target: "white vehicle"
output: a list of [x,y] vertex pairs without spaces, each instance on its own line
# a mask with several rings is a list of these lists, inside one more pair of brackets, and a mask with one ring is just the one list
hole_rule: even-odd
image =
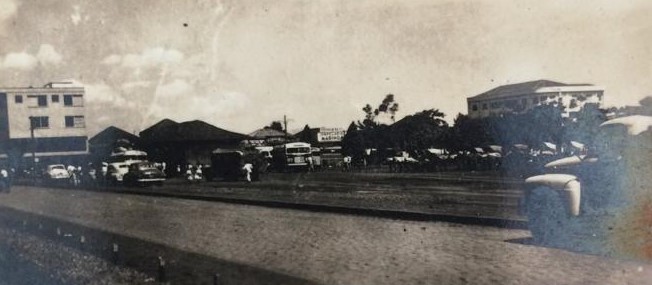
[[[538,242],[563,247],[600,248],[601,252],[613,252],[630,257],[652,259],[652,256],[639,256],[646,253],[644,248],[650,245],[649,231],[645,232],[639,229],[652,229],[652,221],[639,217],[650,213],[646,211],[652,201],[652,181],[649,160],[652,155],[652,117],[636,115],[614,119],[601,124],[599,132],[588,154],[564,158],[545,164],[546,174],[533,176],[526,179],[525,203],[529,226],[534,240]],[[642,242],[637,247],[633,242],[639,238]]]
[[59,180],[57,179],[68,179],[70,178],[70,174],[69,172],[63,164],[54,164],[52,165],[48,165],[46,169],[45,174],[46,178]]
[[298,169],[308,169],[307,158],[312,156],[311,150],[311,146],[309,143],[299,142],[295,142],[291,143],[287,143],[282,145],[275,146],[272,152],[272,159],[274,167],[279,170]]
[[137,150],[128,150],[123,148],[119,148],[111,154],[108,160],[108,164],[106,170],[105,178],[108,183],[113,185],[122,183],[124,175],[127,173],[131,164],[147,161],[147,153],[143,151]]

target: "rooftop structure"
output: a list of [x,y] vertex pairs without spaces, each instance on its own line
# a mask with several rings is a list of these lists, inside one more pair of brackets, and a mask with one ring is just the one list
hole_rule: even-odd
[[586,104],[597,104],[599,108],[603,103],[604,88],[590,84],[569,84],[547,80],[539,80],[500,86],[475,96],[467,98],[468,110],[469,117],[477,118],[508,113],[523,113],[537,106],[547,104],[558,106],[563,106],[562,116],[568,117],[579,111]]

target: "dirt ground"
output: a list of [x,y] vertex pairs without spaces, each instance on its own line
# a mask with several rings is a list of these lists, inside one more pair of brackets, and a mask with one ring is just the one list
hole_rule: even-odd
[[[33,189],[29,187],[15,187],[13,192],[0,198],[0,206],[16,213],[28,213],[96,231],[88,236],[116,235],[144,242],[142,252],[137,249],[124,253],[148,259],[154,258],[150,253],[177,253],[166,257],[172,269],[174,264],[179,271],[169,273],[171,280],[178,284],[210,284],[209,270],[220,272],[226,284],[549,284],[644,284],[652,279],[652,264],[619,260],[530,245],[521,242],[529,237],[529,231],[433,222],[417,222],[219,203],[107,193],[57,189]],[[198,266],[179,266],[191,263]]]

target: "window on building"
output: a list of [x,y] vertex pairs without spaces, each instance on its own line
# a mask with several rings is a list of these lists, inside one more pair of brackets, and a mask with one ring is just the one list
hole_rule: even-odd
[[65,116],[65,127],[72,128],[81,128],[85,127],[85,123],[84,116]]
[[534,104],[535,105],[539,103],[539,98],[533,98],[532,100],[532,104]]
[[472,106],[472,110],[475,111],[479,110],[478,109],[478,108],[477,104],[473,104]]
[[47,96],[45,95],[41,95],[37,97],[37,105],[40,107],[47,107]]
[[487,110],[488,108],[486,103],[483,103],[482,108],[483,110]]
[[59,95],[52,95],[52,102],[55,103],[59,103]]
[[490,104],[490,108],[492,109],[496,109],[500,108],[501,105],[500,102],[493,102]]
[[29,95],[27,96],[28,102],[28,106],[31,107],[47,107],[48,103],[47,100],[47,95]]
[[522,98],[521,100],[521,104],[523,107],[527,106],[527,100],[526,98]]
[[15,103],[20,104],[24,103],[23,102],[23,98],[22,95],[15,95]]
[[45,116],[36,116],[34,117],[30,117],[31,119],[31,128],[37,129],[40,128],[49,128],[49,117]]
[[64,102],[64,106],[72,106],[76,107],[79,106],[83,106],[83,96],[81,95],[71,95],[67,94],[69,95],[63,95]]

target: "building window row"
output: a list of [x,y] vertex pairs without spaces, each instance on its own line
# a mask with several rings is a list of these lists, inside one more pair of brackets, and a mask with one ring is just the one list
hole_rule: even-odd
[[85,125],[84,116],[65,116],[65,126],[69,128],[81,128],[85,127]]
[[32,129],[49,128],[49,117],[45,116],[33,116],[35,117],[30,117],[31,121],[31,127]]
[[[63,96],[64,106],[71,107],[79,107],[83,106],[83,95],[79,94],[67,94]],[[47,95],[28,95],[27,97],[29,101],[29,107],[48,107]],[[23,95],[15,95],[15,104],[23,104]],[[57,93],[51,96],[52,103],[60,103],[60,97]]]
[[[85,128],[85,121],[84,116],[65,116],[65,128]],[[34,116],[30,117],[31,121],[31,128],[36,129],[49,128],[49,116]]]

